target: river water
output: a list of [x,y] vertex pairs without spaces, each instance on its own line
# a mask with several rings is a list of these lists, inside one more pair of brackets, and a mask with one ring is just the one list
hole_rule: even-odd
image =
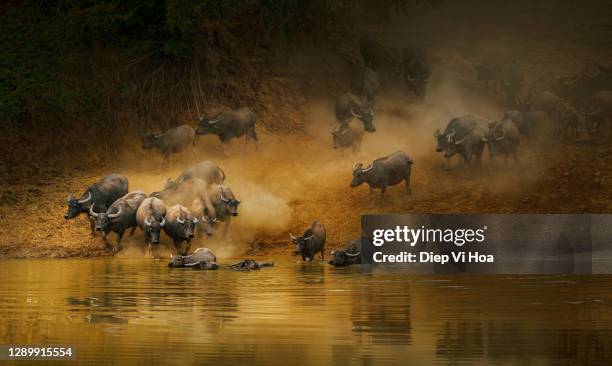
[[169,269],[164,261],[107,259],[55,260],[9,260],[0,262],[0,344],[70,345],[75,347],[76,361],[69,364],[130,364],[287,365],[455,364],[521,364],[528,365],[569,364],[612,364],[612,276],[408,276],[387,268],[355,267],[333,268],[323,262],[304,264],[285,258],[276,261],[275,267],[249,272]]

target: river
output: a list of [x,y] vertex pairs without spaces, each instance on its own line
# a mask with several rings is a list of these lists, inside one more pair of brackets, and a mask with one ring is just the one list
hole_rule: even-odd
[[44,260],[6,260],[0,262],[0,344],[72,345],[75,349],[77,364],[184,364],[237,365],[245,364],[278,365],[332,364],[347,365],[394,364],[438,365],[443,364],[612,364],[612,276],[485,276],[467,275],[445,276],[409,276],[388,268],[359,267],[333,268],[322,262],[307,264],[298,263],[292,258],[279,258],[274,267],[250,272],[240,272],[224,269],[213,271],[197,271],[189,269],[169,269],[164,261],[116,259]]

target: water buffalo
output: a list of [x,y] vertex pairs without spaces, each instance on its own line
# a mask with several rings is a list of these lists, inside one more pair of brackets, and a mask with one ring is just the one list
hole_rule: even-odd
[[546,142],[550,140],[550,137],[554,135],[552,130],[553,126],[548,113],[544,111],[536,110],[532,110],[525,113],[524,116],[526,135],[529,140],[533,141]]
[[117,243],[114,249],[116,253],[122,249],[121,245],[121,241],[125,231],[131,228],[132,235],[137,226],[136,217],[136,213],[142,201],[146,198],[146,194],[142,191],[138,190],[129,193],[116,200],[105,212],[96,213],[94,209],[95,203],[90,208],[90,214],[93,218],[95,223],[95,229],[102,232],[104,243],[108,248],[107,235],[111,230],[117,234]]
[[[68,210],[64,216],[65,219],[71,219],[77,217],[80,213],[89,212],[92,205],[96,204],[96,212],[105,212],[110,205],[128,192],[128,182],[127,178],[119,174],[112,174],[104,177],[87,189],[77,200],[72,193],[67,198]],[[90,216],[91,235],[95,236],[95,224]]]
[[[166,221],[163,227],[164,232],[172,239],[178,254],[186,255],[189,251],[194,234],[195,225],[200,221],[196,218],[194,218],[190,211],[182,205],[174,205],[167,209],[165,217]],[[187,243],[186,247],[181,249],[181,247],[183,242]]]
[[583,116],[579,113],[577,109],[565,101],[561,101],[558,106],[558,113],[560,125],[560,135],[564,138],[568,138],[577,137],[583,120]]
[[381,189],[380,202],[381,207],[383,202],[383,197],[387,187],[396,185],[403,181],[405,182],[407,195],[411,193],[410,183],[411,169],[413,161],[404,151],[397,151],[385,157],[379,158],[373,161],[368,167],[364,168],[362,163],[357,163],[353,168],[353,178],[350,186],[354,188],[364,183],[369,184],[371,195],[371,200],[370,207],[374,207],[375,201],[375,188]]
[[215,163],[211,161],[202,161],[188,168],[174,180],[168,178],[162,191],[152,193],[151,196],[157,197],[167,202],[177,202],[183,204],[191,203],[202,191],[206,189],[212,184],[222,184],[226,177],[224,171]]
[[612,90],[602,90],[593,95],[589,104],[589,109],[586,113],[586,123],[587,127],[592,133],[596,134],[603,131],[603,126],[608,125],[608,129],[612,123]]
[[143,200],[136,213],[136,222],[143,232],[143,237],[145,246],[150,254],[154,256],[154,247],[157,247],[160,241],[160,233],[165,224],[165,220],[166,208],[164,203],[159,199],[154,197],[150,197]]
[[361,264],[361,239],[356,239],[351,241],[345,250],[335,250],[331,252],[332,258],[328,263],[337,267],[350,265],[355,264]]
[[216,262],[216,256],[210,249],[206,248],[198,248],[190,255],[172,255],[168,267],[174,268],[185,267],[190,267],[196,269],[215,270],[219,267]]
[[389,50],[375,38],[369,35],[365,35],[360,38],[359,44],[360,48],[360,54],[364,61],[365,66],[380,73],[391,66],[393,62],[393,57]]
[[380,87],[380,83],[377,72],[367,67],[365,67],[356,72],[354,76],[351,81],[351,93],[365,98],[368,103],[372,105],[379,91]]
[[516,126],[521,134],[525,135],[526,133],[525,119],[524,115],[521,111],[517,110],[509,110],[505,112],[503,116],[502,121],[512,121]]
[[229,266],[229,268],[242,271],[256,270],[265,267],[271,267],[275,264],[271,262],[260,263],[255,261],[256,260],[249,259],[245,259],[245,260],[235,263]]
[[437,146],[436,151],[440,152],[444,151],[444,156],[447,160],[447,167],[450,167],[450,158],[458,153],[466,164],[470,163],[473,155],[475,158],[475,164],[479,166],[485,143],[483,140],[486,136],[488,130],[486,121],[477,117],[469,115],[452,119],[442,134],[438,129],[433,135],[437,140]]
[[225,155],[227,155],[227,145],[231,139],[239,137],[245,136],[245,144],[251,139],[255,144],[257,150],[257,137],[255,129],[255,114],[248,108],[241,108],[220,113],[212,119],[204,117],[200,118],[198,127],[196,131],[198,135],[214,134],[218,136],[223,146]]
[[190,125],[183,125],[169,129],[162,133],[158,133],[150,132],[143,138],[142,149],[159,149],[162,154],[162,164],[164,160],[169,168],[170,162],[170,154],[182,152],[191,147],[191,153],[195,158],[195,131]]
[[427,83],[430,76],[430,71],[425,53],[418,49],[413,47],[411,48],[406,48],[402,50],[402,62],[403,76],[407,87],[414,92],[416,96],[422,99],[425,97],[425,92]]
[[529,107],[530,111],[543,111],[547,113],[550,121],[552,122],[554,133],[559,134],[561,132],[559,120],[559,105],[562,100],[557,95],[550,91],[545,91],[535,95],[532,99]]
[[331,129],[330,132],[332,135],[334,149],[351,147],[354,153],[359,152],[363,138],[364,130],[362,123],[353,119],[347,122],[339,124]]
[[502,64],[499,70],[499,75],[498,82],[499,86],[506,97],[507,101],[511,106],[516,107],[518,106],[519,102],[518,98],[520,94],[524,80],[524,76],[518,64],[514,62]]
[[496,89],[498,85],[498,81],[499,67],[497,64],[490,62],[484,62],[478,65],[475,65],[477,75],[476,79],[484,84],[487,91]]
[[374,111],[365,98],[361,98],[349,92],[339,95],[336,102],[335,111],[336,118],[339,123],[344,123],[353,117],[356,117],[363,122],[364,127],[367,132],[375,132],[376,130],[373,124]]
[[289,234],[295,246],[294,251],[294,255],[301,255],[302,260],[312,261],[316,253],[320,253],[322,259],[324,259],[324,249],[326,238],[326,231],[324,225],[318,221],[315,221],[300,237],[296,237],[291,234]]
[[201,198],[201,209],[196,212],[202,213],[202,217],[206,219],[204,226],[205,233],[207,230],[214,231],[216,225],[219,221],[224,222],[224,230],[223,235],[226,236],[232,219],[232,217],[238,216],[238,207],[241,202],[235,196],[229,187],[222,185],[216,185],[218,186],[213,186],[208,194],[208,198]]
[[520,141],[520,133],[515,123],[510,120],[504,120],[500,122],[494,122],[489,125],[489,130],[487,134],[483,139],[487,144],[490,157],[492,158],[498,155],[503,155],[505,163],[507,160],[508,156],[512,155],[516,163],[519,163],[517,152],[517,148]]

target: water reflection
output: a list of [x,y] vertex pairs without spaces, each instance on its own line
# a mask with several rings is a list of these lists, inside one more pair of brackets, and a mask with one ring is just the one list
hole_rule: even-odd
[[71,344],[77,346],[79,362],[90,363],[146,364],[168,362],[225,365],[248,364],[327,364],[350,365],[391,364],[515,364],[612,364],[612,276],[411,276],[369,267],[332,268],[321,262],[298,264],[291,259],[277,260],[274,267],[252,272],[168,269],[163,261],[127,260],[6,261],[0,263],[0,344]]

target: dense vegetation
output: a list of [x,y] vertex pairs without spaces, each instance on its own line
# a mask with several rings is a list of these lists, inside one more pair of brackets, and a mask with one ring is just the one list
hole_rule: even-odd
[[118,112],[127,110],[136,114],[138,119],[147,120],[173,119],[180,112],[197,113],[211,91],[231,99],[249,85],[249,67],[265,61],[272,50],[294,46],[305,39],[325,39],[340,23],[350,27],[351,20],[360,12],[375,13],[382,17],[407,5],[410,1],[385,1],[383,6],[376,1],[321,0],[65,0],[9,2],[0,9],[0,120],[8,127],[36,127],[40,133],[53,132],[58,128],[81,126],[85,120],[88,129],[113,126]]

